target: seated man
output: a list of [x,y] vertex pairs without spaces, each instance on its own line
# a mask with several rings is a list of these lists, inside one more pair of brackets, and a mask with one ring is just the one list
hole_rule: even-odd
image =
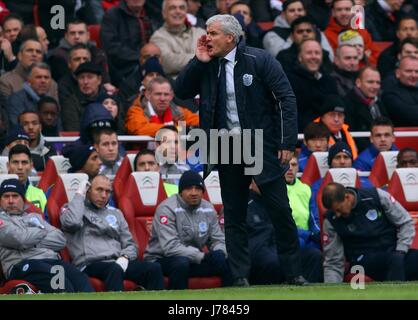
[[179,156],[178,139],[178,132],[176,127],[169,125],[170,126],[165,126],[159,130],[156,136],[156,146],[157,146],[155,155],[160,167],[160,173],[167,182],[175,184],[178,184],[179,179],[175,178],[167,178],[168,175],[182,174],[186,171],[190,170],[189,166],[185,162],[183,157],[179,162],[180,154]]
[[29,147],[29,137],[24,130],[20,127],[15,127],[17,128],[11,128],[8,132],[8,134],[5,140],[5,147],[2,152],[1,156],[8,156],[9,152],[9,150],[13,147],[18,144],[21,144],[26,146]]
[[[254,181],[251,186],[252,188],[249,199],[247,217],[247,221],[249,248],[251,260],[251,265],[250,282],[253,284],[275,284],[285,282],[285,275],[282,269],[277,252],[275,232],[266,207],[263,201],[259,190]],[[305,247],[301,249],[301,259],[302,275],[310,282],[322,282],[323,275],[322,266],[322,255],[319,249],[312,247],[309,248]]]
[[178,121],[185,121],[187,126],[198,126],[199,122],[199,116],[185,108],[180,107],[171,102],[175,96],[171,85],[169,81],[162,77],[157,77],[150,81],[146,89],[145,94],[147,101],[147,105],[142,105],[135,103],[129,109],[126,115],[125,126],[128,134],[137,135],[142,135],[155,136],[156,132],[164,126],[167,125],[173,125],[177,126]]
[[18,122],[29,136],[29,146],[33,161],[35,169],[38,171],[44,171],[46,163],[50,157],[57,154],[55,148],[51,143],[47,142],[42,134],[42,126],[38,112],[34,111],[25,111],[18,116]]
[[[353,168],[353,156],[350,147],[346,143],[342,142],[338,142],[329,149],[328,160],[328,164],[330,168]],[[319,216],[317,200],[317,197],[323,178],[320,178],[311,185],[312,195],[310,201],[310,212],[315,216]],[[373,187],[373,186],[367,177],[360,177],[360,182],[363,188],[369,188]]]
[[319,237],[320,228],[319,217],[314,212],[310,212],[309,204],[312,193],[310,187],[299,180],[296,176],[298,169],[298,162],[295,154],[289,162],[289,168],[285,175],[287,190],[290,206],[292,209],[292,215],[295,221],[298,230],[300,246],[302,248],[320,248]]
[[359,265],[363,267],[366,275],[377,281],[401,281],[418,279],[418,251],[410,249],[415,233],[414,222],[407,211],[389,194],[383,190],[374,188],[366,189],[347,188],[337,183],[331,183],[325,187],[322,196],[323,206],[328,209],[323,223],[324,237],[324,282],[329,283],[338,283],[343,281],[345,268],[344,259],[352,266]]
[[118,137],[115,131],[109,128],[110,129],[102,129],[97,132],[93,134],[94,147],[97,151],[102,162],[99,173],[105,175],[115,175],[120,166],[123,159],[119,153],[119,146]]
[[[179,186],[179,194],[174,195],[163,201],[157,208],[152,225],[152,234],[144,255],[146,261],[156,261],[161,264],[164,274],[169,277],[169,289],[188,289],[188,277],[221,276],[223,286],[232,285],[232,278],[226,256],[225,237],[219,225],[216,211],[212,204],[202,198],[204,190],[204,184],[203,179],[199,174],[192,171],[187,171],[182,175]],[[204,246],[208,246],[209,252],[204,252]]]
[[355,142],[348,130],[350,128],[344,123],[345,117],[345,102],[340,96],[336,95],[330,95],[325,97],[324,101],[320,109],[320,118],[316,119],[315,122],[321,122],[329,129],[330,133],[329,146],[335,144],[336,142],[341,141],[349,145],[354,159],[356,159],[358,155],[357,147]]
[[398,149],[394,143],[395,139],[393,123],[389,119],[384,117],[380,117],[375,119],[372,123],[370,131],[370,143],[369,147],[359,154],[358,158],[354,162],[353,166],[357,169],[361,171],[371,171],[374,162],[378,154],[383,151],[394,151]]
[[98,175],[102,162],[97,151],[94,147],[90,145],[85,145],[77,142],[67,146],[63,149],[63,156],[68,158],[71,165],[71,168],[68,169],[68,173],[84,173],[88,175],[90,180],[91,179]]
[[122,212],[115,208],[107,205],[111,192],[111,182],[106,176],[98,175],[89,182],[81,183],[73,199],[63,207],[60,217],[62,228],[68,240],[68,248],[74,264],[89,276],[97,278],[105,282],[106,291],[123,291],[123,279],[131,280],[149,290],[160,290],[164,288],[163,277],[160,264],[139,261],[137,246],[132,236],[127,223]]
[[[160,172],[160,166],[156,160],[154,151],[147,149],[141,149],[137,154],[134,159],[134,171],[139,172]],[[164,182],[164,188],[166,193],[168,197],[178,193],[178,186],[175,184]]]
[[62,131],[62,125],[60,120],[59,115],[60,110],[58,102],[53,98],[48,96],[44,96],[38,101],[37,105],[37,109],[39,113],[40,120],[42,127],[42,134],[45,136],[59,136],[59,132]]
[[301,151],[298,157],[299,171],[303,172],[309,158],[313,152],[324,152],[328,150],[328,142],[330,137],[330,133],[328,129],[324,124],[320,122],[316,123],[311,121],[306,127],[304,131],[304,143],[302,144]]
[[404,148],[398,153],[397,160],[397,168],[417,168],[418,166],[418,151],[412,148]]
[[32,185],[29,180],[29,176],[33,169],[33,165],[32,156],[27,146],[18,144],[11,148],[8,157],[8,162],[7,166],[9,174],[16,174],[20,183],[22,184],[25,192],[25,198],[36,206],[44,212],[46,206],[47,200],[44,192],[40,189]]
[[[17,179],[9,179],[2,182],[0,189],[0,204],[1,208],[0,217],[0,259],[5,278],[9,280],[18,279],[27,281],[31,283],[44,293],[73,292],[94,292],[86,275],[77,270],[74,266],[60,259],[59,251],[65,248],[66,242],[64,234],[58,229],[45,222],[37,213],[25,213],[24,208],[25,192],[23,187]],[[51,271],[53,266],[60,266],[64,268],[65,274],[65,283],[57,288],[51,284],[55,284],[56,272]]]

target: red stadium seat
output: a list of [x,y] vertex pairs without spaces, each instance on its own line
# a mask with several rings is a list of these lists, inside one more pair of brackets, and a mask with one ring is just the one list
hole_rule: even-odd
[[47,192],[51,185],[53,185],[57,180],[59,174],[67,173],[68,170],[71,166],[68,159],[62,156],[51,156],[47,162],[42,176],[37,186],[45,192]]
[[218,172],[216,171],[212,171],[206,178],[204,182],[205,184],[205,191],[203,197],[210,202],[215,208],[218,214],[219,215],[223,207],[219,177]]
[[267,31],[273,28],[274,24],[272,21],[268,21],[266,22],[259,22],[257,23],[260,28],[264,31]]
[[[418,151],[418,137],[396,137],[395,143],[396,145],[399,149],[400,150],[407,147],[412,148]],[[414,131],[418,131],[418,127],[397,127],[396,129],[395,127],[395,132],[403,132]]]
[[418,168],[400,168],[395,170],[389,183],[387,191],[408,211],[415,222],[415,226],[416,232],[414,240],[411,246],[414,249],[418,249]]
[[90,40],[94,41],[95,42],[97,47],[102,49],[102,45],[100,35],[100,30],[101,26],[100,24],[96,24],[94,25],[88,25],[88,30],[90,34]]
[[328,163],[328,152],[314,152],[309,158],[306,165],[303,173],[301,179],[302,182],[311,186],[314,182],[320,178],[324,177],[326,173],[329,168]]
[[[126,184],[125,191],[121,198],[119,207],[124,214],[131,231],[134,236],[139,248],[139,256],[142,258],[150,237],[152,226],[152,220],[157,207],[167,196],[164,189],[163,182],[158,172],[134,172],[129,177]],[[200,277],[198,278],[189,278],[189,289],[201,289],[218,287],[222,286],[220,277]],[[164,280],[167,284],[167,279]]]
[[389,41],[388,42],[384,41],[380,41],[382,42],[373,42],[374,47],[379,51],[379,54],[387,48],[391,46],[394,43]]
[[78,131],[60,131],[59,134],[60,137],[69,137],[78,136],[76,137],[80,136],[80,132]]
[[127,154],[123,160],[115,176],[113,183],[113,193],[115,202],[118,207],[118,205],[121,197],[125,189],[126,183],[130,175],[133,171],[133,162],[135,158],[136,154]]
[[373,165],[369,176],[369,180],[375,187],[379,188],[386,185],[389,181],[393,173],[396,168],[397,162],[397,157],[398,151],[387,151],[385,152],[381,152],[376,158]]

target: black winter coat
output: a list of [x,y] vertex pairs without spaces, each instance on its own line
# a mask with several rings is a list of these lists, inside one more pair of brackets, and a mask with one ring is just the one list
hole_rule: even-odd
[[[264,50],[246,46],[243,40],[238,45],[236,55],[236,64],[234,70],[234,83],[236,100],[241,129],[263,129],[263,168],[261,173],[254,178],[259,185],[276,179],[287,171],[287,166],[281,166],[277,154],[278,150],[294,150],[297,140],[297,110],[295,96],[286,76],[278,62]],[[214,59],[208,63],[202,63],[195,56],[186,66],[178,76],[175,83],[175,91],[177,96],[182,99],[191,98],[200,93],[200,105],[199,109],[200,127],[206,132],[206,136],[210,138],[210,129],[216,128],[214,119],[215,115],[219,64],[218,59]],[[205,165],[205,176],[213,169],[213,165]],[[243,77],[252,79],[251,84],[244,85]],[[252,145],[254,142],[254,130],[252,130]],[[208,145],[208,155],[211,153]]]
[[375,0],[365,8],[365,26],[371,35],[373,41],[395,41],[396,37],[396,22],[399,18],[397,13],[394,13],[395,20],[391,20],[388,15],[379,4],[377,0]]

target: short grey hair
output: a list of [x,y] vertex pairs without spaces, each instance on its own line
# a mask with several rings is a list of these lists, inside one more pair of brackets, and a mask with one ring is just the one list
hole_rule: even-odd
[[223,15],[218,14],[218,15],[213,16],[207,20],[206,25],[207,26],[208,26],[216,22],[220,22],[222,29],[225,34],[230,34],[234,36],[235,43],[237,44],[239,41],[240,37],[243,33],[243,31],[241,25],[238,21],[234,16],[225,14]]
[[[162,8],[162,11],[165,11],[169,0],[163,0],[161,8]],[[186,9],[188,6],[187,0],[183,0],[185,3],[186,5]]]
[[47,70],[51,75],[51,71],[49,65],[43,62],[35,62],[30,66],[29,73],[28,77],[31,77],[34,69],[35,68]]

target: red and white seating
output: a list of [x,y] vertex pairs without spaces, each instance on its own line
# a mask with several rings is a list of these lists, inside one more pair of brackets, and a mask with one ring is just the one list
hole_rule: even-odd
[[380,152],[378,156],[377,156],[375,160],[369,176],[369,180],[375,187],[379,188],[386,185],[389,181],[397,165],[397,156],[399,151],[388,151],[384,152]]
[[329,168],[328,163],[328,152],[314,152],[309,158],[306,165],[303,173],[301,179],[302,182],[310,186],[316,181],[320,178],[324,177]]
[[45,192],[54,184],[56,183],[59,174],[66,174],[71,166],[69,159],[59,155],[55,156],[51,156],[47,162],[42,176],[39,182],[38,187]]

